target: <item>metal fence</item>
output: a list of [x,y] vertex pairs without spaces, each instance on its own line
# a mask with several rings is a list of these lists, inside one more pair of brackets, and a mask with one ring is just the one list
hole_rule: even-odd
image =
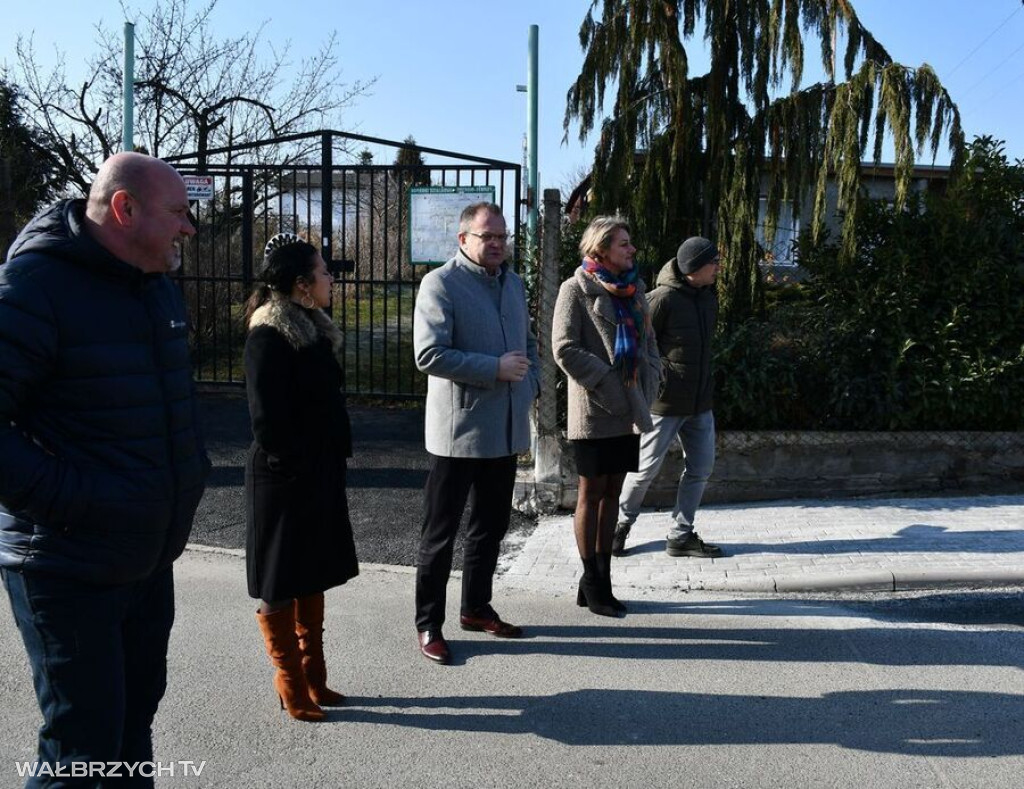
[[[411,341],[413,308],[418,282],[430,267],[410,261],[410,200],[412,188],[486,187],[486,194],[503,207],[518,259],[522,183],[521,165],[357,135],[326,131],[169,159],[183,175],[212,176],[212,194],[191,204],[198,232],[185,251],[180,280],[190,313],[192,346],[197,381],[206,384],[238,385],[243,382],[244,306],[260,264],[265,241],[280,231],[295,232],[319,247],[336,280],[330,312],[344,332],[344,387],[347,394],[376,398],[417,399],[425,394],[425,377],[415,370]],[[452,160],[441,164],[397,164],[335,163],[338,148],[356,141]],[[318,142],[319,156],[304,156],[304,163],[277,164],[253,159],[277,145]],[[454,216],[449,255],[456,249]]]

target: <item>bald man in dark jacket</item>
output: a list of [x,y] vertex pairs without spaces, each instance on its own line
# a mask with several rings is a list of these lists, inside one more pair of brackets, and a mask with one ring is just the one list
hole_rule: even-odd
[[180,265],[182,242],[193,234],[184,182],[168,164],[140,153],[117,154],[101,166],[87,200],[68,200],[43,211],[20,233],[0,271],[0,571],[30,660],[41,713],[37,777],[27,785],[47,785],[47,775],[71,774],[76,763],[152,761],[151,724],[165,687],[167,645],[174,614],[172,563],[184,550],[209,465],[200,439],[182,295],[166,274]]

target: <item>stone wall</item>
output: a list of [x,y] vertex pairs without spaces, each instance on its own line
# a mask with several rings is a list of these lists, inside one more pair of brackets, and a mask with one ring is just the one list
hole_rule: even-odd
[[[898,433],[842,432],[727,431],[717,434],[716,465],[704,497],[705,504],[798,498],[831,498],[919,493],[1024,492],[1024,433],[956,432],[910,432]],[[576,475],[571,449],[565,441],[550,441],[537,447],[546,457],[543,477],[523,476],[517,491],[516,507],[528,511],[549,512],[556,508],[573,509],[576,496]],[[669,453],[658,478],[648,492],[646,506],[671,506],[682,467],[682,453],[676,445]]]

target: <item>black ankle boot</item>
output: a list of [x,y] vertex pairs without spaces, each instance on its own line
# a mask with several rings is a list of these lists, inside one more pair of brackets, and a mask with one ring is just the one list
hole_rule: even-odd
[[623,614],[613,606],[609,598],[610,594],[605,590],[603,580],[597,565],[597,558],[593,556],[582,560],[584,571],[579,583],[577,599],[577,605],[586,607],[593,613],[601,616],[614,617],[619,617]]
[[626,545],[626,541],[631,530],[631,525],[620,523],[616,527],[613,537],[611,552],[613,556],[625,556],[628,552]]
[[617,599],[613,594],[610,575],[611,563],[611,554],[603,553],[596,553],[595,557],[600,578],[606,592],[609,601],[612,607],[616,610],[623,613],[627,611],[627,606]]

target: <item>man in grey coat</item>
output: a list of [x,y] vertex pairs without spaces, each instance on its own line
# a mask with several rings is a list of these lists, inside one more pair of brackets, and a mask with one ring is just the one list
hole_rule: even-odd
[[456,534],[469,498],[470,514],[465,538],[460,627],[506,638],[521,637],[522,629],[501,620],[490,604],[493,578],[501,541],[509,526],[517,456],[530,448],[529,410],[540,389],[536,338],[530,328],[523,281],[505,262],[508,236],[500,206],[480,202],[467,207],[460,217],[457,254],[443,266],[425,275],[420,285],[414,312],[414,349],[417,368],[428,375],[425,441],[430,460],[416,578],[416,622],[420,652],[434,663],[450,663],[450,651],[441,629],[445,619],[446,592]]

